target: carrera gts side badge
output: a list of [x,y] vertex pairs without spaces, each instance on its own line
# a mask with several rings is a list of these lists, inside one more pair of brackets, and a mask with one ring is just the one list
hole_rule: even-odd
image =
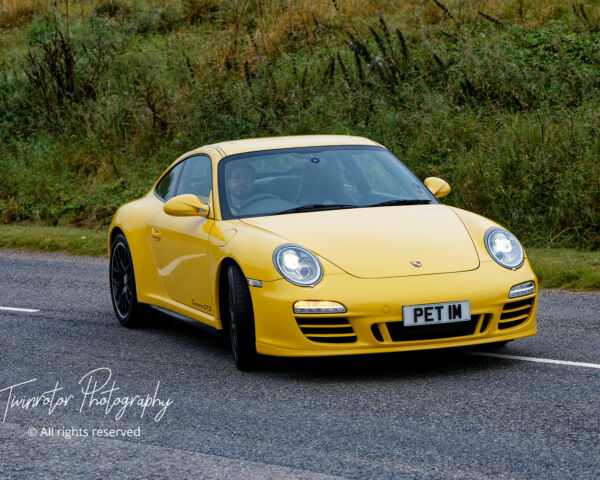
[[422,267],[422,263],[420,261],[416,260],[417,261],[410,261],[411,265],[413,265],[413,266],[418,268]]

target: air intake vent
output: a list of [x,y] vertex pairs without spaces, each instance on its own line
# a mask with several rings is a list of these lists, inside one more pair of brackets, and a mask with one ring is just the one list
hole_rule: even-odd
[[296,317],[297,324],[304,335],[311,341],[322,343],[353,343],[357,341],[357,337],[352,327],[347,318],[317,317],[304,318],[302,317]]
[[488,313],[489,314],[485,314],[480,328],[480,333],[484,333],[487,328],[489,324],[491,319],[492,319],[493,315]]
[[379,326],[378,324],[374,324],[371,326],[371,330],[373,334],[377,341],[382,342],[384,340]]
[[534,298],[526,299],[507,303],[504,307],[498,323],[498,329],[506,329],[518,326],[526,321],[529,317],[534,300]]
[[387,327],[393,342],[433,339],[447,338],[460,336],[473,335],[481,315],[472,315],[469,321],[444,324],[412,326],[405,326],[402,321],[396,322],[387,322]]

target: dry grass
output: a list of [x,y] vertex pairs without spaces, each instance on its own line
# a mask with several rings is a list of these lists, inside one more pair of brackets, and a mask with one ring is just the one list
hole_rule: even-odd
[[[327,39],[329,31],[344,28],[363,18],[377,17],[379,13],[384,11],[397,17],[414,17],[414,10],[423,8],[423,0],[394,0],[390,1],[372,0],[367,2],[359,0],[299,0],[295,2],[266,2],[257,12],[257,18],[256,25],[246,29],[242,34],[251,35],[253,41],[245,43],[241,58],[248,59],[251,69],[254,64],[253,60],[263,57],[270,58],[278,57],[282,52],[290,50],[290,43],[296,43],[292,48],[298,49],[314,40],[319,34]],[[236,33],[231,29],[227,29],[230,35]]]
[[[243,26],[250,8],[254,9],[260,19],[256,34],[275,51],[290,30],[314,32],[313,14],[321,22],[326,25],[362,18],[373,17],[383,10],[389,16],[405,19],[408,24],[417,21],[425,25],[433,25],[450,19],[434,0],[299,0],[291,2],[283,2],[279,0],[265,0],[258,2],[247,0],[231,0],[227,2],[215,2],[223,10],[237,10]],[[568,14],[573,15],[573,6],[583,6],[586,15],[592,21],[600,21],[600,0],[582,0],[573,2],[565,0],[437,0],[456,18],[463,21],[477,17],[480,11],[502,21],[510,20],[528,26],[535,26]],[[63,12],[68,3],[71,16],[87,15],[104,0],[0,0],[0,15],[12,21],[16,24],[21,24],[35,13],[51,4]],[[169,6],[175,8],[181,7],[183,0],[120,0],[120,3],[131,7],[134,11],[149,5],[159,8]],[[271,50],[264,54],[272,54]]]
[[[37,14],[47,9],[55,9],[60,13],[64,15],[68,9],[70,18],[76,18],[87,17],[104,0],[0,0],[0,27],[17,27],[27,23]],[[125,0],[120,3],[136,5],[136,0]]]
[[573,16],[572,5],[582,5],[588,18],[593,21],[598,21],[600,17],[600,0],[592,0],[569,1],[565,0],[455,0],[447,1],[441,0],[451,11],[459,16],[474,19],[480,11],[501,21],[509,21],[528,27],[533,27],[564,16],[568,14]]
[[40,7],[40,5],[49,3],[46,0],[0,0],[0,11],[7,13],[11,15],[17,14],[20,10],[35,10]]
[[0,25],[5,26],[17,26],[26,23],[32,19],[33,15],[48,4],[48,0],[0,0]]
[[[272,0],[261,3],[256,12],[256,25],[249,25],[243,18],[241,28],[233,19],[225,23],[223,42],[230,42],[229,47],[218,53],[220,59],[225,55],[233,59],[236,55],[247,60],[251,70],[259,58],[275,58],[285,51],[289,51],[291,42],[297,42],[297,48],[312,42],[315,37],[324,32],[327,39],[327,31],[355,25],[365,18],[375,18],[382,11],[393,24],[400,26],[410,39],[422,35],[422,29],[438,25],[444,29],[452,29],[475,21],[501,23],[510,22],[533,28],[552,20],[567,16],[574,23],[585,21],[579,9],[583,8],[586,17],[592,24],[600,26],[600,0],[572,3],[565,0],[437,0],[369,0],[300,0],[293,2],[283,2]],[[250,2],[238,0],[239,13],[244,17]],[[252,42],[242,42],[239,37],[252,35]],[[577,13],[573,9],[573,5],[577,6]]]

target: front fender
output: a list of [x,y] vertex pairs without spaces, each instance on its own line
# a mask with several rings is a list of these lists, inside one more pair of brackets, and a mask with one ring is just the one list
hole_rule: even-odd
[[[287,243],[294,243],[292,239],[287,239],[267,231],[248,225],[238,220],[216,222],[210,232],[208,252],[209,270],[210,279],[214,294],[213,303],[216,317],[220,320],[219,300],[220,277],[222,273],[222,267],[229,261],[233,261],[239,266],[246,277],[266,282],[272,282],[283,279],[275,268],[272,260],[273,252],[279,245]],[[345,274],[342,270],[314,252],[321,263],[324,276],[328,275]]]

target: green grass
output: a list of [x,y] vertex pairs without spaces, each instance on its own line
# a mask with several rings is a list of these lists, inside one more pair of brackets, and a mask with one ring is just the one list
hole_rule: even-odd
[[107,228],[93,229],[85,229],[66,227],[32,226],[24,225],[0,225],[0,249],[12,249],[43,252],[57,252],[75,255],[102,255],[107,256]]
[[[19,225],[0,225],[0,249],[12,249],[42,252],[58,252],[76,255],[86,255],[107,256],[107,232],[106,228],[96,229],[84,229],[65,227],[54,227]],[[569,249],[547,248],[527,248],[527,254],[538,277],[541,288],[556,288],[574,290],[600,290],[600,252],[588,252]]]
[[556,288],[574,290],[600,290],[600,252],[587,252],[570,249],[530,248],[527,252],[533,268],[538,277],[541,288]]
[[185,152],[206,143],[248,137],[320,133],[354,134],[369,137],[387,146],[422,178],[439,175],[453,186],[447,202],[499,221],[530,246],[572,248],[594,251],[600,247],[600,0],[570,3],[553,0],[440,0],[324,0],[298,1],[277,0],[226,2],[211,0],[109,0],[71,1],[68,34],[64,1],[30,0],[31,8],[17,8],[18,1],[0,19],[0,222],[105,227],[118,206],[143,194],[168,164]]

